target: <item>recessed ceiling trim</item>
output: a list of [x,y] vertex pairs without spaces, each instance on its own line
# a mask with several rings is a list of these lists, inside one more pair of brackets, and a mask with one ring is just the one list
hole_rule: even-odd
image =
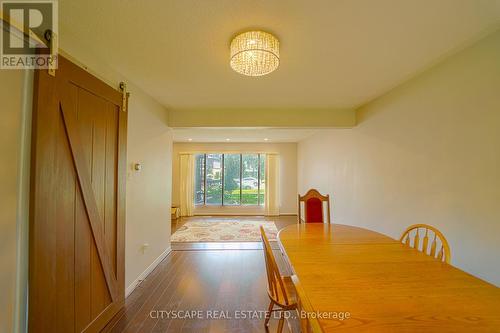
[[[298,129],[300,128],[288,129],[264,128],[260,129],[252,128],[253,129],[245,128],[174,128],[172,131],[174,142],[194,143],[209,142],[217,142],[229,145],[240,143],[252,143],[266,145],[271,145],[277,143],[282,143],[299,142],[322,130],[320,129]],[[225,139],[230,138],[229,142]]]
[[249,108],[241,109],[201,109],[174,109],[168,111],[168,125],[175,128],[188,127],[219,127],[223,128],[230,127],[263,127],[286,128],[353,128],[356,124],[356,114],[354,109],[269,109],[259,108],[253,109]]

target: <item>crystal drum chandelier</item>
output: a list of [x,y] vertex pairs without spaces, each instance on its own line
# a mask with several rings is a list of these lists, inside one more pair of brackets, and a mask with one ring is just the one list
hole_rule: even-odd
[[259,31],[250,31],[237,35],[232,41],[230,47],[231,55],[230,64],[232,69],[241,74],[248,76],[262,76],[270,73],[277,69],[279,65],[279,42],[277,38],[267,32]]

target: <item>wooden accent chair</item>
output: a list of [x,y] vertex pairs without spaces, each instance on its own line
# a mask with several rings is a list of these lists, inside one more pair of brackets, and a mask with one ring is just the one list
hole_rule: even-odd
[[[265,325],[266,333],[267,331],[269,322],[272,312],[277,311],[281,311],[277,332],[281,333],[283,329],[285,317],[283,312],[297,309],[297,303],[295,291],[291,277],[283,277],[279,271],[273,252],[268,239],[262,226],[260,226],[261,237],[264,247],[264,254],[266,265],[266,269],[268,281],[268,295],[270,299],[270,304],[266,314]],[[278,307],[278,309],[274,309],[274,305]]]
[[330,223],[330,204],[329,195],[325,196],[321,194],[315,189],[310,189],[304,196],[298,195],[298,215],[299,223],[303,222],[302,221],[302,203],[304,203],[304,223],[325,223],[324,205],[325,201],[327,205],[326,223]]
[[[439,230],[432,226],[424,224],[415,224],[408,227],[402,235],[400,241],[406,245],[413,248],[441,261],[443,261],[449,264],[451,259],[451,253],[449,245],[445,237]],[[420,243],[421,229],[425,231],[423,240]],[[429,248],[429,238],[433,239]],[[438,245],[441,247],[436,251]],[[440,244],[436,241],[439,240]]]

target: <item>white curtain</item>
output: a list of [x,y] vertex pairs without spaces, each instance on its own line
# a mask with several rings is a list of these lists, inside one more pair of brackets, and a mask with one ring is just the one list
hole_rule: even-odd
[[279,154],[268,153],[266,156],[266,206],[265,204],[266,211],[266,215],[271,216],[278,216],[279,214],[280,199],[279,192]]
[[193,216],[194,206],[194,158],[193,154],[181,154],[180,157],[180,212],[181,216]]

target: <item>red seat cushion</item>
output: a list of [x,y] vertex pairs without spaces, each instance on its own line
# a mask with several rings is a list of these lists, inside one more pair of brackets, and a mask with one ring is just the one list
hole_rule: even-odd
[[305,222],[308,223],[323,223],[323,206],[322,201],[318,198],[309,198],[305,203],[306,207],[305,208],[306,215],[305,218]]

